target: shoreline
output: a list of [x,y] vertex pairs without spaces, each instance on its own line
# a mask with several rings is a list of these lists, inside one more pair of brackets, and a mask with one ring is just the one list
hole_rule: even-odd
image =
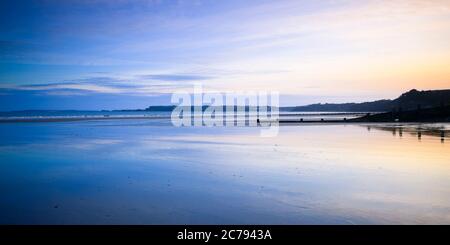
[[[62,117],[44,118],[46,117],[38,118],[0,118],[0,124],[9,123],[36,123],[59,122],[96,121],[119,120],[152,120],[171,119],[171,117],[160,117],[138,116],[116,116],[118,117],[110,116],[104,116],[100,117]],[[353,119],[329,119],[313,120],[287,119],[278,121],[279,125],[283,126],[314,125],[322,125],[345,124],[418,124],[441,123],[450,123],[450,122],[446,121],[397,121],[399,122],[387,121],[381,122],[360,120],[360,118],[355,118]],[[259,123],[269,123],[274,121],[262,121]]]
[[150,120],[155,119],[170,119],[170,117],[159,117],[137,116],[128,116],[112,117],[108,117],[102,116],[104,117],[57,117],[49,118],[51,117],[44,118],[46,117],[38,118],[14,118],[6,119],[4,118],[0,119],[0,123],[26,123],[49,122],[64,122],[81,121],[85,121],[112,120],[126,120],[124,119],[135,120],[146,119]]

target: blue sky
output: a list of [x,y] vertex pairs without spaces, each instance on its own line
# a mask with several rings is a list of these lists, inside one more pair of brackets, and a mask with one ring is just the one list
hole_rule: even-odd
[[392,98],[411,88],[426,89],[448,88],[450,84],[450,5],[448,1],[292,1],[282,0],[272,1],[158,0],[132,1],[125,0],[97,1],[16,1],[0,2],[0,110],[45,109],[109,109],[144,108],[149,105],[169,104],[171,93],[180,89],[189,89],[199,81],[207,91],[278,91],[281,95],[281,103],[285,105],[298,105],[319,102],[363,101],[384,98]]

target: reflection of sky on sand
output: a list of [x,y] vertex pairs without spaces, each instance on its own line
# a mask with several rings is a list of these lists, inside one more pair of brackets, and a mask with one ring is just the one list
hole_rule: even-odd
[[117,121],[49,124],[17,124],[1,125],[0,131],[6,135],[0,146],[1,171],[0,186],[0,223],[193,223],[198,224],[221,223],[317,224],[428,223],[450,223],[450,144],[441,142],[439,137],[424,134],[419,141],[414,134],[393,135],[388,131],[350,125],[282,127],[279,136],[272,138],[260,138],[258,128],[176,128],[139,122],[123,122]]

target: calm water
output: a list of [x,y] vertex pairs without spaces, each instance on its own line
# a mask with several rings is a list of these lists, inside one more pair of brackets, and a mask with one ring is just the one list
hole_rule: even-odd
[[[276,138],[259,138],[260,129],[248,127],[234,128],[174,128],[165,120],[131,120],[116,120],[49,123],[0,123],[0,223],[5,224],[276,224],[450,224],[450,139],[447,133],[442,140],[439,134],[442,125],[431,125],[437,129],[425,130],[418,137],[416,124],[400,128],[390,125],[328,125],[284,126]],[[447,131],[449,126],[443,125]]]
[[[9,121],[16,119],[68,119],[81,118],[85,119],[112,118],[129,118],[138,117],[152,119],[170,119],[172,112],[170,111],[88,111],[66,110],[57,110],[53,111],[49,110],[32,110],[28,111],[0,111],[0,122]],[[280,112],[278,115],[280,119],[287,120],[293,120],[316,121],[321,119],[328,120],[344,120],[344,118],[349,119],[359,117],[367,113],[361,112]],[[220,117],[224,118],[224,122],[230,122],[234,120],[241,121],[256,120],[259,116],[255,113],[246,111],[248,112],[243,112],[237,113],[235,118],[234,114],[230,115],[221,114]],[[196,118],[202,117],[202,114],[193,114],[191,115]]]

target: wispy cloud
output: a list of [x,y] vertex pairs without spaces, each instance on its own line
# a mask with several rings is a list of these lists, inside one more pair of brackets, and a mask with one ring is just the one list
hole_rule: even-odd
[[210,79],[213,77],[200,75],[180,74],[151,74],[149,75],[142,75],[141,77],[145,79],[157,80],[166,81],[197,81]]
[[64,96],[70,96],[96,93],[105,94],[123,94],[141,96],[152,96],[156,94],[162,94],[171,93],[180,89],[190,89],[192,84],[191,83],[183,84],[177,83],[177,81],[196,81],[201,78],[206,79],[206,78],[200,76],[178,75],[164,75],[153,77],[144,76],[144,77],[138,75],[128,79],[109,77],[91,77],[55,83],[19,84],[21,85],[11,84],[0,84],[0,89],[4,91],[34,91],[42,94]]
[[87,83],[54,83],[50,84],[38,84],[22,85],[16,86],[9,89],[24,90],[33,90],[37,91],[52,90],[62,90],[69,89],[74,90],[87,91],[101,93],[119,93],[121,92],[120,88],[116,88],[112,86],[104,86],[95,84]]

